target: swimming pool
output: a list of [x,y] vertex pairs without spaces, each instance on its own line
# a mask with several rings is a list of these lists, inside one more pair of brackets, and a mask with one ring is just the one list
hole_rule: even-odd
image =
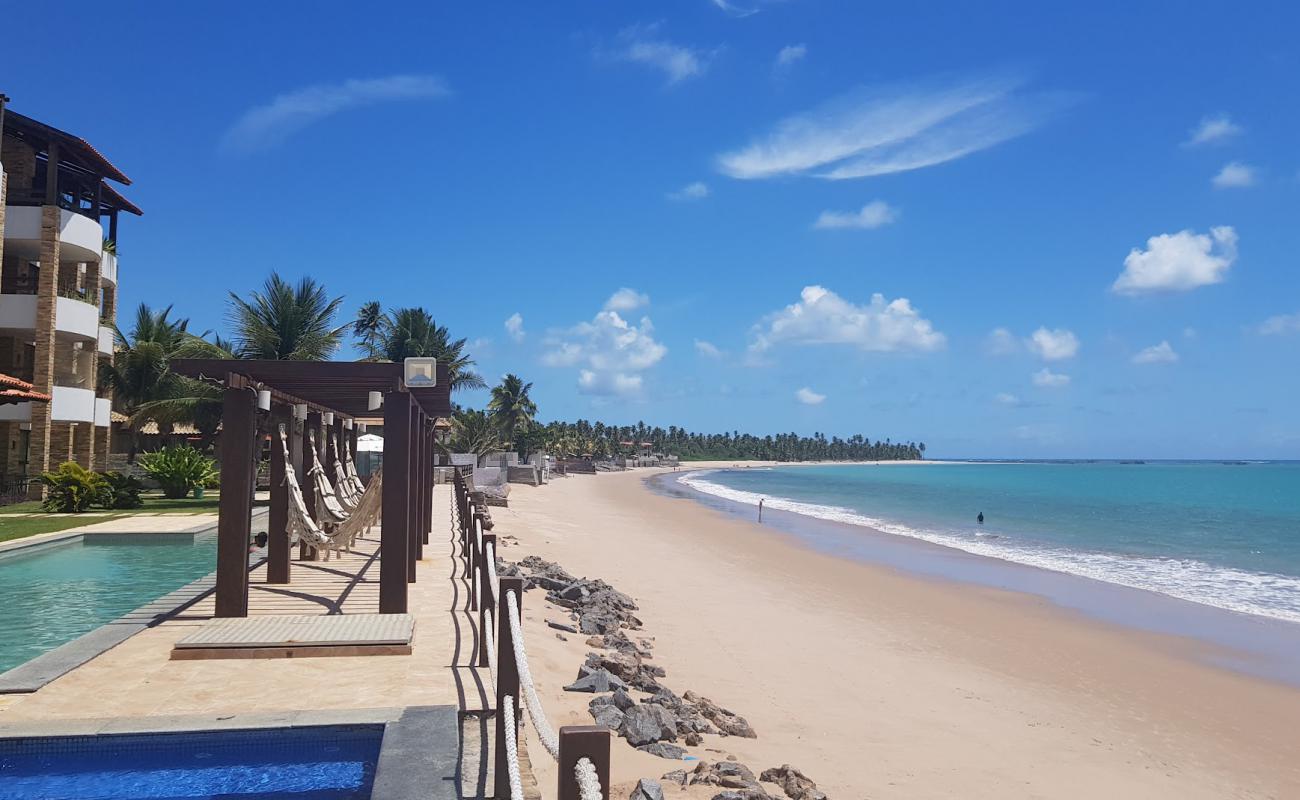
[[213,798],[250,800],[345,800],[370,797],[385,731],[383,724],[369,725],[344,725],[175,733],[145,733],[0,739],[0,796],[8,800],[194,800]]
[[0,552],[0,673],[30,660],[212,572],[215,568],[216,532],[192,534],[97,534],[73,538],[65,541]]

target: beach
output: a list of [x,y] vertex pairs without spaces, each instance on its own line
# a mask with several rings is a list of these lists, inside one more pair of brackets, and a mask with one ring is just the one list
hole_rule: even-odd
[[[654,663],[668,671],[662,683],[679,694],[690,689],[747,718],[758,739],[709,736],[689,754],[711,762],[733,755],[756,772],[787,763],[801,769],[831,797],[1290,797],[1300,795],[1299,689],[1207,663],[1206,643],[1113,625],[1057,606],[1043,597],[928,577],[818,553],[782,532],[646,486],[649,470],[559,478],[543,488],[516,486],[508,507],[493,510],[503,557],[514,562],[532,554],[558,563],[575,575],[603,579],[636,599],[645,634],[654,638]],[[523,612],[531,666],[550,720],[556,725],[591,724],[587,694],[564,692],[589,649],[581,634],[558,634],[545,621],[568,622],[566,610],[547,604],[541,591],[529,591]],[[625,796],[637,779],[693,766],[637,752],[620,739],[613,743],[613,796]],[[541,786],[554,785],[550,759],[532,758]],[[679,792],[691,797],[710,798],[718,787],[696,786]]]

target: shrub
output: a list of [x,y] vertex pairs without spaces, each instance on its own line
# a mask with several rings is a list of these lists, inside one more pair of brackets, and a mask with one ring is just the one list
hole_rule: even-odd
[[64,513],[76,513],[85,511],[92,505],[102,505],[108,490],[108,484],[103,476],[83,468],[74,462],[64,462],[56,471],[43,473],[39,479],[47,488],[47,495],[41,507],[46,511]]
[[139,464],[150,477],[159,483],[165,497],[172,499],[183,498],[196,487],[204,485],[217,474],[215,461],[189,445],[178,445],[142,455],[139,459]]
[[143,484],[132,476],[115,471],[100,473],[104,481],[103,502],[104,507],[110,509],[130,509],[140,507],[143,503],[140,494],[143,488]]

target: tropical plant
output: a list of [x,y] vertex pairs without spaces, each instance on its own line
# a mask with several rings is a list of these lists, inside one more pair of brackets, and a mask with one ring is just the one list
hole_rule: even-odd
[[104,253],[116,255],[117,253],[116,247],[117,247],[115,240],[105,237],[102,242],[102,250]]
[[104,476],[84,468],[73,461],[62,463],[56,471],[43,473],[39,478],[47,491],[42,507],[45,511],[63,513],[77,513],[86,511],[90,506],[103,504],[105,492],[108,486]]
[[295,287],[273,272],[259,291],[253,291],[247,300],[231,292],[228,318],[234,333],[233,350],[240,358],[286,360],[324,360],[336,351],[348,326],[334,326],[334,320],[342,301],[342,297],[329,298],[323,285],[309,277],[303,277]]
[[473,453],[480,457],[488,453],[499,450],[503,446],[497,425],[485,412],[471,409],[462,410],[458,409],[453,413],[451,435],[447,448],[449,452],[460,453]]
[[[114,326],[117,343],[114,359],[99,360],[99,385],[111,391],[115,408],[130,416],[131,444],[129,456],[133,460],[138,449],[138,427],[154,417],[140,411],[142,406],[174,395],[179,386],[180,377],[169,371],[169,362],[186,342],[194,337],[187,332],[188,320],[170,320],[171,305],[157,312],[142,302],[136,311],[134,325],[129,335]],[[160,429],[167,427],[166,421],[160,421]]]
[[502,380],[501,384],[492,389],[488,407],[494,421],[498,426],[506,442],[520,449],[516,437],[530,428],[537,412],[537,406],[528,394],[534,384],[525,382],[515,374],[507,374]]
[[400,362],[409,357],[433,357],[448,370],[451,390],[486,388],[486,384],[480,375],[471,369],[475,362],[464,351],[467,340],[463,338],[453,340],[447,328],[436,324],[430,313],[422,308],[414,307],[391,310],[384,315],[376,340],[376,356],[383,360]]
[[381,338],[387,320],[379,301],[371,301],[363,304],[358,310],[352,326],[352,333],[359,341],[360,346],[366,353],[368,359],[374,359],[378,357]]
[[176,499],[184,497],[197,487],[204,486],[217,472],[215,461],[189,445],[176,445],[142,455],[139,460],[141,466],[149,477],[158,482],[166,498]]
[[99,504],[109,509],[131,509],[140,507],[143,503],[140,494],[144,487],[142,483],[133,476],[114,471],[99,473],[103,481],[103,485]]

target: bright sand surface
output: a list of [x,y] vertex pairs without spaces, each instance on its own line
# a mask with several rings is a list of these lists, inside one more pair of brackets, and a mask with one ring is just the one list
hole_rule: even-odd
[[[755,771],[789,762],[811,776],[831,798],[1074,798],[1300,798],[1300,690],[1206,665],[1196,658],[1199,643],[1099,623],[1034,596],[920,577],[815,553],[788,536],[688,500],[659,495],[643,485],[651,470],[561,478],[544,487],[513,486],[509,509],[493,509],[497,535],[507,538],[500,555],[514,561],[532,553],[557,562],[575,575],[602,578],[637,599],[646,634],[655,638],[654,661],[668,671],[663,683],[678,693],[691,689],[746,717],[760,736],[755,740],[710,736],[690,753],[710,762],[732,754]],[[544,619],[567,622],[567,612],[548,603],[537,589],[525,595],[525,635],[531,668],[553,725],[593,724],[586,707],[592,695],[562,692],[589,649],[578,634],[561,641]],[[613,757],[614,797],[625,797],[636,779],[694,766],[648,756],[615,739]],[[530,732],[531,759],[544,792],[555,785],[554,765]],[[669,793],[708,799],[718,788],[702,786]]]

